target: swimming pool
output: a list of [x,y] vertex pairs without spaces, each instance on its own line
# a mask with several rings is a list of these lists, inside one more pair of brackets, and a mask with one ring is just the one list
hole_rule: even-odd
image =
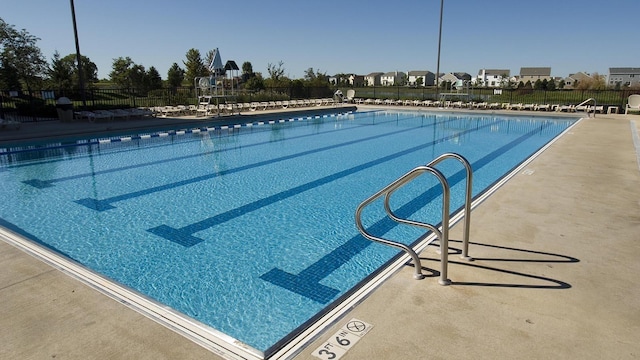
[[[468,158],[474,170],[474,195],[478,195],[574,123],[574,119],[435,114],[420,112],[364,112],[332,116],[285,119],[281,122],[120,137],[12,149],[0,156],[0,192],[6,200],[0,211],[0,224],[156,302],[167,306],[236,341],[253,353],[270,355],[387,264],[398,252],[360,237],[354,225],[353,214],[357,205],[365,198],[417,165],[423,164],[445,152],[456,152]],[[436,180],[424,179],[398,193],[393,202],[399,213],[437,223],[440,209]],[[374,231],[410,244],[421,234],[392,224],[374,209],[365,214],[365,222]],[[452,184],[452,210],[462,206],[464,185],[461,165],[444,163],[440,167]]]

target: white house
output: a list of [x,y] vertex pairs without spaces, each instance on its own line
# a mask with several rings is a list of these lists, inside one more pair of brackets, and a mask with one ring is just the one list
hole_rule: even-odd
[[364,76],[364,84],[367,86],[377,86],[381,85],[381,76],[385,73],[379,72],[374,72]]
[[408,71],[408,76],[407,80],[409,85],[418,85],[418,79],[422,79],[421,82],[421,86],[431,86],[435,85],[435,74],[429,71]]
[[405,73],[403,72],[396,71],[392,72],[388,72],[383,74],[380,79],[382,87],[383,86],[391,86],[396,85],[400,82],[405,78]]
[[506,69],[482,69],[478,71],[478,76],[472,80],[477,86],[490,87],[501,87],[505,83],[509,81],[510,75],[510,70]]

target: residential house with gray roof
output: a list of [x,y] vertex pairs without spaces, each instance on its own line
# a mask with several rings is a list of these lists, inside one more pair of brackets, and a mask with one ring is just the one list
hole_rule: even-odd
[[629,86],[636,85],[640,84],[640,68],[626,67],[619,68],[609,68],[609,75],[608,82],[610,86]]
[[403,85],[402,82],[407,80],[406,79],[406,74],[403,72],[398,71],[394,71],[392,72],[388,72],[382,75],[380,80],[382,86],[386,86]]
[[548,81],[552,79],[551,74],[551,67],[522,67],[520,70],[520,81],[526,84],[528,82],[534,83],[538,80],[542,81],[546,79]]
[[506,69],[480,69],[477,77],[471,80],[478,86],[495,88],[493,87],[500,87],[504,84],[508,82],[510,77],[510,70]]
[[431,86],[435,85],[435,74],[429,71],[408,71],[408,76],[407,80],[409,85],[418,85],[418,79],[423,79],[420,81],[422,86]]
[[364,82],[366,86],[380,86],[381,84],[381,78],[384,73],[382,72],[374,72],[364,76]]
[[565,89],[574,89],[580,82],[591,81],[593,80],[593,78],[590,74],[583,72],[578,72],[574,74],[571,74],[567,77],[563,79],[565,84]]

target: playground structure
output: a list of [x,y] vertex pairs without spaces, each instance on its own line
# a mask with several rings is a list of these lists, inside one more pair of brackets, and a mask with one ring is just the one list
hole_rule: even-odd
[[458,80],[455,82],[450,84],[448,91],[444,93],[440,93],[440,100],[442,104],[449,100],[454,99],[467,101],[471,101],[472,93],[470,87],[470,81]]
[[[236,103],[237,89],[237,79],[239,69],[235,61],[229,59],[223,67],[218,47],[213,52],[213,56],[208,68],[210,72],[209,77],[195,77],[194,80],[195,93],[198,100],[197,107],[210,109],[214,106],[218,115],[221,105],[230,108],[235,108],[234,103]],[[227,89],[226,85],[230,85]]]

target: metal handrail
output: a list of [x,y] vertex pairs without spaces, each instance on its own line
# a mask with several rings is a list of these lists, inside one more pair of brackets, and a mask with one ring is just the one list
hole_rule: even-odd
[[[577,107],[582,106],[592,101],[593,101],[593,112],[594,118],[596,117],[597,107],[597,103],[595,98],[590,98],[586,100],[575,106]],[[589,109],[587,106],[587,111],[586,111],[588,118],[589,116]]]
[[[444,159],[451,158],[458,159],[465,166],[467,173],[466,195],[465,202],[465,219],[462,257],[468,260],[472,259],[468,256],[468,247],[471,203],[471,193],[472,171],[471,167],[467,160],[459,154],[451,153],[446,153],[433,160],[429,164],[416,167],[374,194],[365,200],[357,207],[355,215],[356,226],[361,234],[367,239],[400,249],[410,255],[415,265],[414,279],[423,279],[421,260],[415,251],[410,247],[404,244],[379,237],[368,233],[362,224],[361,215],[364,208],[384,195],[384,208],[390,218],[396,222],[427,229],[432,231],[440,241],[441,269],[439,283],[446,286],[451,283],[448,277],[448,254],[449,226],[450,217],[449,213],[450,189],[447,179],[441,172],[433,167]],[[399,218],[390,208],[390,197],[395,191],[425,172],[431,173],[439,180],[443,189],[442,231],[430,224],[408,219]]]
[[466,260],[473,260],[468,254],[469,242],[470,220],[471,213],[472,193],[473,171],[471,165],[466,158],[456,153],[444,153],[426,165],[429,166],[434,166],[446,159],[455,159],[462,163],[465,168],[466,172],[465,197],[464,210],[463,246],[461,257]]

